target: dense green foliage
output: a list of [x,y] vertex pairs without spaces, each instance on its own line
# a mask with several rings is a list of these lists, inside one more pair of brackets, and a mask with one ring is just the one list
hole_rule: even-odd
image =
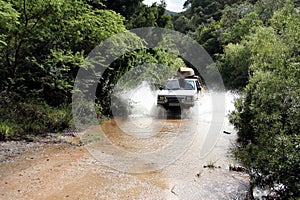
[[163,1],[159,4],[155,3],[150,7],[142,3],[144,0],[116,0],[112,1],[108,0],[104,0],[103,3],[106,7],[105,8],[113,10],[125,17],[126,21],[125,22],[127,29],[137,28],[142,27],[152,27],[156,26],[160,27],[171,28],[172,26],[171,16],[165,14],[165,8],[166,4]]
[[251,178],[251,187],[258,186],[269,188],[274,199],[300,198],[300,177],[298,171],[300,167],[300,131],[300,112],[299,108],[300,96],[300,75],[299,70],[300,56],[299,52],[300,38],[300,25],[299,2],[281,0],[235,1],[208,1],[188,0],[185,4],[187,10],[174,17],[174,29],[189,34],[195,39],[213,56],[222,75],[225,84],[228,89],[236,89],[241,91],[241,98],[236,101],[236,111],[231,114],[231,121],[238,131],[238,145],[234,150],[236,158],[248,168]]
[[[159,5],[146,6],[140,1],[100,1],[78,0],[74,1],[68,0],[61,1],[55,0],[38,1],[26,0],[16,1],[10,0],[6,1],[0,0],[0,95],[0,139],[7,139],[17,137],[25,138],[28,134],[32,135],[52,131],[59,131],[72,125],[72,121],[70,105],[73,85],[75,77],[85,58],[97,45],[114,34],[126,31],[126,27],[130,28],[144,26],[151,26],[172,27],[171,17],[164,14],[165,9],[163,4]],[[99,88],[98,97],[108,97],[114,85],[122,75],[145,57],[158,63],[174,63],[173,56],[164,55],[163,51],[158,50],[147,52],[142,50],[125,55],[112,65],[103,77],[106,81]],[[102,115],[109,114],[109,99],[99,98],[103,100],[101,104],[97,105]],[[121,49],[126,47],[116,41],[116,45]],[[140,47],[143,46],[141,40]],[[60,111],[65,113],[63,116]]]
[[1,41],[0,52],[1,58],[0,63],[1,119],[0,125],[2,129],[1,133],[2,137],[26,134],[36,134],[46,131],[55,131],[69,127],[71,120],[68,113],[65,119],[56,118],[52,113],[56,113],[59,108],[63,107],[64,112],[70,112],[69,106],[71,93],[73,85],[74,78],[79,67],[85,56],[96,45],[109,36],[118,32],[126,30],[123,24],[123,17],[112,11],[94,9],[90,6],[82,1],[31,1],[26,0],[22,1],[15,1],[1,2],[3,10],[1,17]]
[[[300,58],[299,51],[300,39],[299,35],[300,31],[299,10],[294,8],[293,3],[287,3],[284,7],[274,12],[273,16],[268,20],[269,26],[260,26],[254,27],[253,32],[243,39],[240,44],[229,48],[233,49],[241,48],[242,51],[237,51],[238,56],[244,56],[248,58],[246,63],[249,67],[250,78],[243,95],[236,103],[237,110],[231,115],[231,121],[238,130],[238,138],[239,146],[236,150],[236,157],[249,168],[250,174],[254,185],[265,187],[273,189],[276,194],[277,198],[284,199],[295,197],[300,197],[300,176],[298,171],[300,167],[300,99],[300,75],[299,66]],[[243,51],[243,49],[247,49],[247,56]],[[278,187],[281,183],[283,187]]]

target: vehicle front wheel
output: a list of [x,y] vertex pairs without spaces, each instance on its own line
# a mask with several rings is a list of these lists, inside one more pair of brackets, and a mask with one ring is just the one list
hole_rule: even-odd
[[162,107],[164,106],[158,105],[157,108],[157,116],[159,119],[166,118],[167,114],[167,112],[166,108]]

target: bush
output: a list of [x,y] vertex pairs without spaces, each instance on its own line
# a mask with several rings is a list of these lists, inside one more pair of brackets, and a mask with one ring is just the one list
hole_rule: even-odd
[[[270,78],[271,74],[263,73],[253,77],[245,91],[245,96],[240,99],[236,104],[237,110],[231,114],[230,121],[234,124],[238,131],[238,143],[239,147],[235,150],[235,155],[249,170],[252,182],[254,186],[266,187],[276,193],[277,197],[283,199],[291,197],[300,197],[300,176],[298,172],[300,168],[300,114],[299,110],[300,94],[299,86],[295,91],[290,84],[298,81],[289,79],[285,81],[282,77],[279,78],[272,74],[272,79]],[[283,185],[280,190],[273,191],[279,185]]]
[[0,140],[17,139],[26,139],[28,135],[35,135],[44,134],[48,132],[56,132],[61,131],[72,126],[72,117],[71,106],[64,104],[58,107],[52,107],[43,102],[33,101],[19,102],[21,101],[16,102],[17,99],[11,96],[6,96],[6,98],[1,98],[0,111],[2,114],[0,117]]
[[251,74],[249,81],[244,91],[244,95],[236,102],[236,110],[231,114],[230,119],[238,131],[238,146],[235,150],[235,156],[249,169],[252,186],[258,186],[269,189],[270,193],[269,196],[273,199],[279,199],[300,198],[300,176],[299,172],[300,166],[300,88],[299,54],[298,49],[300,43],[298,35],[300,30],[300,26],[296,9],[291,4],[287,4],[283,9],[275,13],[271,21],[273,27],[257,27],[255,33],[246,38],[244,42],[248,47],[250,51],[250,58],[251,62],[249,74]]

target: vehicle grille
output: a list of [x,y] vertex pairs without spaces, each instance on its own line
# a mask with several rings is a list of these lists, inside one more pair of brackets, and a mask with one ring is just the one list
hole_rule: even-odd
[[182,99],[184,98],[176,97],[167,97],[168,102],[171,103],[179,103],[181,99]]

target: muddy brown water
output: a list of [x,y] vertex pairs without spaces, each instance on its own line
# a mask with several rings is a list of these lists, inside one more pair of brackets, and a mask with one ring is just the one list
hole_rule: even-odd
[[[80,134],[76,138],[70,137],[66,139],[73,144],[79,144],[83,141],[87,144],[80,146],[65,144],[44,144],[34,148],[30,148],[14,157],[5,159],[0,165],[0,199],[144,199],[243,199],[247,198],[248,178],[247,174],[240,172],[229,171],[229,165],[235,164],[234,160],[228,156],[228,150],[234,143],[236,136],[232,127],[226,118],[216,123],[221,123],[221,128],[211,147],[207,147],[209,132],[212,126],[219,126],[211,123],[212,114],[206,104],[204,103],[199,105],[196,113],[189,113],[184,117],[175,117],[159,118],[135,116],[127,119],[119,118],[108,120],[100,126],[95,126]],[[223,129],[232,133],[223,135]],[[231,101],[233,96],[229,96],[225,101]],[[206,151],[200,148],[209,148]],[[231,109],[226,107],[226,111]]]

